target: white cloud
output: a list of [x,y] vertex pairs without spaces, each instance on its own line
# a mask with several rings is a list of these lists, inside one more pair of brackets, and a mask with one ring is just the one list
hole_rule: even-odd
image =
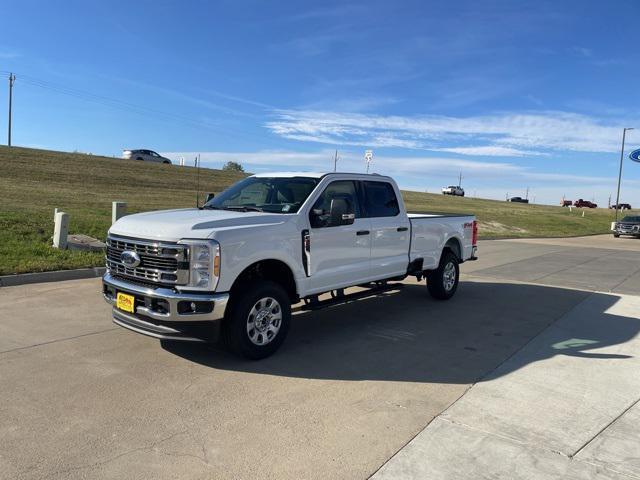
[[[394,177],[402,188],[420,191],[438,192],[443,185],[450,184],[457,179],[459,172],[463,172],[463,183],[470,196],[476,190],[478,196],[486,198],[503,199],[506,193],[523,196],[525,188],[530,187],[531,197],[536,196],[539,203],[556,204],[562,196],[591,199],[594,194],[598,203],[606,205],[608,195],[614,191],[617,178],[585,175],[544,172],[510,162],[500,161],[478,161],[466,158],[447,158],[424,156],[377,156],[373,159],[371,171]],[[306,152],[265,150],[253,152],[200,152],[203,166],[218,168],[228,161],[236,161],[242,164],[247,171],[257,172],[291,170],[296,171],[332,171],[335,150],[324,149],[313,152]],[[339,152],[338,171],[364,172],[364,161],[360,152]],[[623,197],[626,201],[638,203],[640,199],[634,192],[640,191],[640,180],[625,180],[623,187]],[[181,157],[192,160],[199,152],[164,152],[162,154],[176,161]]]
[[[518,156],[544,153],[550,150],[588,152],[615,152],[619,147],[620,126],[596,120],[588,116],[573,113],[550,111],[518,114],[514,113],[469,117],[424,116],[388,116],[306,110],[285,110],[276,112],[276,119],[266,123],[266,127],[283,138],[336,145],[349,145],[377,147],[393,147],[442,151],[446,149],[455,153],[503,156],[510,152],[514,156]],[[465,148],[469,150],[454,152],[453,148]],[[479,148],[484,149],[484,153],[472,153]]]
[[520,157],[534,155],[545,155],[544,153],[527,150],[522,150],[514,148],[501,146],[474,146],[470,147],[433,148],[431,150],[475,156],[495,156],[516,157]]
[[8,60],[17,58],[21,57],[21,54],[17,51],[0,47],[0,59],[8,59]]

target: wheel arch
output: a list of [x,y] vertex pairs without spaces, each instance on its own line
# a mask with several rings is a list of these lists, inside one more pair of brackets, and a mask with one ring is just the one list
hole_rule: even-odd
[[462,244],[460,240],[456,236],[449,238],[446,242],[444,246],[441,254],[441,258],[445,251],[449,251],[455,255],[458,259],[461,264],[462,260]]
[[281,260],[273,259],[257,260],[245,268],[238,276],[233,283],[230,290],[232,294],[244,285],[254,280],[261,279],[272,281],[281,285],[287,293],[292,303],[296,303],[299,299],[298,290],[294,275],[292,270],[288,264]]

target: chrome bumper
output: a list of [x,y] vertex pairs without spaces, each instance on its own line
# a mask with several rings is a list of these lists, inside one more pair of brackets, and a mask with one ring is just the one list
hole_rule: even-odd
[[[114,278],[107,272],[103,277],[103,296],[106,302],[113,306],[113,319],[115,323],[129,329],[155,338],[177,340],[203,341],[199,338],[190,336],[185,332],[186,328],[196,322],[212,322],[219,324],[224,317],[229,299],[229,293],[204,294],[196,293],[179,293],[169,288],[152,288],[139,285]],[[116,292],[126,293],[135,296],[135,313],[124,312],[116,308]],[[192,303],[197,306],[195,312],[190,309]]]

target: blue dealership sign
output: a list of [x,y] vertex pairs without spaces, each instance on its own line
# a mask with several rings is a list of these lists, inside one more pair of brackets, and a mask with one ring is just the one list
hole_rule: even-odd
[[629,158],[634,161],[636,162],[640,162],[640,149],[636,149],[629,154]]

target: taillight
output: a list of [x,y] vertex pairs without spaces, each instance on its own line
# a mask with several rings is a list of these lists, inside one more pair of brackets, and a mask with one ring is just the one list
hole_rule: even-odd
[[472,237],[472,246],[476,246],[477,245],[478,231],[478,223],[475,219],[473,222]]

